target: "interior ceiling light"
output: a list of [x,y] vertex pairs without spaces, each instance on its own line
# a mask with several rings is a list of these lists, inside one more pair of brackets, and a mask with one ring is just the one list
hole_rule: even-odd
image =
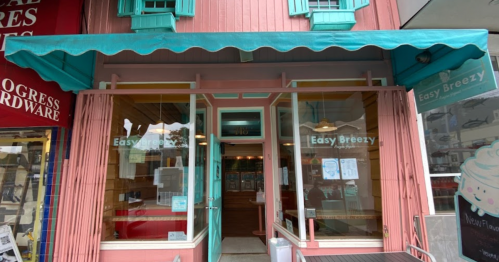
[[206,138],[206,137],[202,131],[201,130],[197,130],[196,133],[195,138],[201,139]]
[[322,92],[323,111],[324,117],[316,126],[315,125],[314,131],[319,132],[328,132],[333,131],[337,129],[334,124],[329,122],[325,115],[325,109],[324,96]]
[[156,121],[156,125],[161,125],[161,128],[156,128],[149,130],[150,132],[158,134],[170,134],[171,132],[170,130],[163,128],[165,127],[165,123],[162,120],[162,109],[161,111],[162,105],[162,95],[160,95],[159,112],[159,119],[160,120]]
[[199,145],[203,145],[203,146],[207,145],[207,143],[205,140],[204,142],[200,142]]

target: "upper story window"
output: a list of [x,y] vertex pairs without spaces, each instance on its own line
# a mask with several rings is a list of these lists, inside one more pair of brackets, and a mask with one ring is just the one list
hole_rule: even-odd
[[310,11],[317,10],[329,10],[340,9],[339,1],[337,0],[310,0],[308,1],[309,5],[309,9]]
[[175,21],[180,19],[181,16],[194,17],[195,13],[195,0],[118,0],[118,17],[126,17],[130,16],[132,19],[132,29],[136,32],[176,32]]
[[144,5],[143,12],[148,13],[148,12],[152,13],[165,12],[174,12],[175,10],[175,0],[170,0],[150,1],[146,1],[148,0],[144,1]]
[[289,15],[291,16],[304,15],[310,19],[311,30],[314,31],[337,30],[350,30],[356,23],[354,12],[369,5],[369,0],[288,0],[289,8]]

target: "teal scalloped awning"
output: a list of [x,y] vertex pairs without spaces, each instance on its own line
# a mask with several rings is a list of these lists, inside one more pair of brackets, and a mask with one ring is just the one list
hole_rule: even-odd
[[[397,85],[405,86],[409,89],[418,82],[440,71],[460,67],[467,59],[478,59],[487,52],[488,30],[472,30],[450,29],[448,30],[408,30],[374,31],[316,32],[278,32],[214,33],[177,33],[173,34],[157,33],[127,34],[68,35],[15,37],[8,37],[6,41],[5,58],[23,68],[33,68],[45,81],[55,81],[66,91],[77,91],[92,88],[96,52],[108,55],[114,55],[125,50],[131,50],[142,55],[147,55],[159,49],[165,49],[180,53],[192,48],[201,48],[213,53],[230,46],[248,52],[264,47],[269,47],[281,52],[287,52],[295,48],[302,47],[318,52],[331,47],[338,47],[351,51],[355,51],[366,46],[374,46],[391,51],[394,77]],[[424,51],[431,53],[431,63],[418,63],[415,57]]]

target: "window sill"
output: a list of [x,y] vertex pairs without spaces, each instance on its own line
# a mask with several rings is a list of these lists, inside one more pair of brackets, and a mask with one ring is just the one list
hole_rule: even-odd
[[319,11],[315,10],[310,14],[310,31],[320,31],[343,30],[350,30],[356,24],[355,15],[355,10],[323,10]]
[[176,32],[176,23],[175,18],[171,12],[167,13],[146,14],[140,15],[131,15],[131,29],[137,33],[165,32]]
[[[319,248],[383,248],[383,239],[321,239],[317,239],[314,241],[318,242]],[[302,241],[296,236],[292,234],[279,224],[274,221],[274,229],[280,233],[288,240],[297,247],[302,248],[307,248],[307,246],[310,241]]]
[[207,236],[208,232],[208,228],[207,227],[202,231],[192,241],[171,241],[161,240],[157,241],[149,240],[125,241],[109,241],[101,242],[100,250],[144,250],[167,249],[193,249]]

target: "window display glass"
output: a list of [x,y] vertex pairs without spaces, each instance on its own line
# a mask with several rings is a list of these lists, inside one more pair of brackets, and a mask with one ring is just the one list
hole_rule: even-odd
[[454,181],[454,177],[431,177],[431,182],[433,198],[436,212],[454,212],[455,208],[454,201],[454,196],[457,191],[458,185],[459,184]]
[[[114,106],[105,195],[102,239],[108,241],[114,240],[151,239],[177,241],[186,240],[187,228],[187,205],[188,187],[190,100],[189,95],[123,95],[114,97]],[[202,182],[195,189],[195,206],[204,206],[204,190],[206,146],[196,145],[197,156],[195,169],[197,178]],[[205,225],[204,208],[195,218],[195,225]],[[204,118],[196,122],[196,128],[203,132]]]
[[429,170],[431,175],[437,174],[460,173],[460,165],[468,158],[474,156],[475,151],[482,146],[489,145],[494,141],[499,139],[499,90],[494,90],[462,101],[438,108],[422,113],[423,124]]
[[[426,149],[425,153],[428,164],[427,172],[430,176],[435,209],[436,213],[455,213],[453,198],[457,185],[454,181],[454,177],[461,175],[460,167],[466,159],[475,156],[476,150],[483,146],[489,145],[494,141],[499,139],[499,90],[497,89],[458,102],[431,110],[421,114],[423,132]],[[499,73],[497,57],[492,56],[491,60],[497,83],[499,80]]]
[[9,250],[4,252],[4,259],[9,256],[12,261],[36,261],[38,258],[42,228],[40,224],[43,215],[41,211],[45,193],[45,181],[47,174],[47,164],[50,147],[49,139],[51,132],[44,130],[24,130],[20,131],[0,131],[0,236],[4,247],[9,246]]
[[[378,124],[376,92],[333,92],[329,93],[298,94],[298,107],[301,156],[305,207],[316,209],[317,218],[314,225],[315,236],[319,239],[338,238],[381,238],[381,200],[378,133]],[[296,210],[288,210],[287,214],[296,216]],[[311,229],[307,227],[307,235]]]

